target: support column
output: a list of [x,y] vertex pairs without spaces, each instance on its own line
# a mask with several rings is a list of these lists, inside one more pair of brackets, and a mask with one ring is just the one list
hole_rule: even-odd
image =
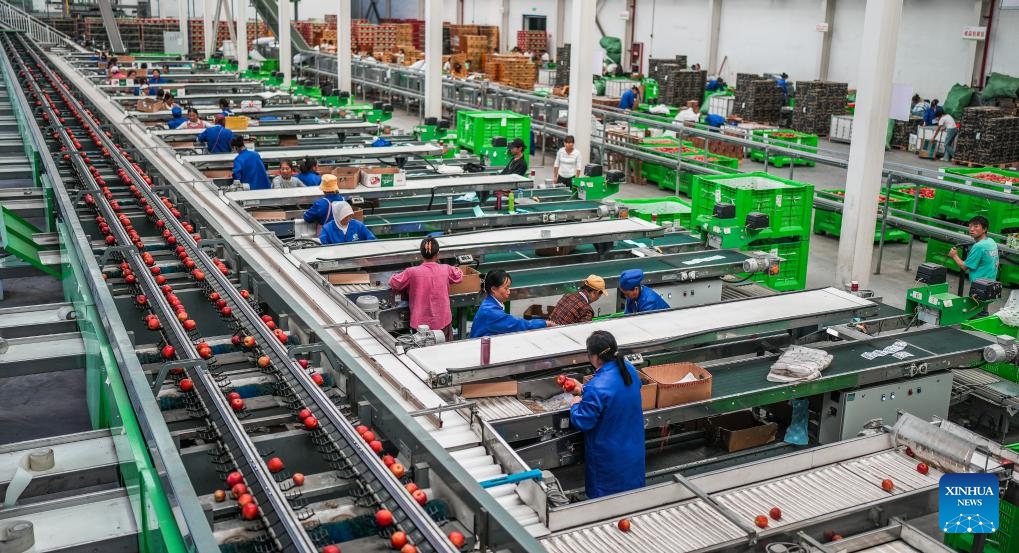
[[351,81],[352,77],[351,70],[352,62],[351,25],[352,9],[351,0],[340,0],[337,21],[337,29],[338,87],[340,91],[352,93]]
[[432,117],[441,118],[442,114],[442,18],[443,0],[426,0],[426,14],[425,23],[426,27],[425,48],[425,83],[424,92],[425,96],[424,113],[425,117]]
[[179,33],[181,34],[185,55],[191,55],[190,49],[189,24],[188,17],[188,5],[186,0],[178,0],[177,8],[179,25]]
[[827,32],[821,33],[821,47],[819,55],[818,80],[828,80],[828,76],[830,64],[832,37],[835,30],[834,20],[836,4],[837,0],[822,0],[822,6],[823,22],[827,24],[828,28]]
[[[968,73],[971,75],[971,86],[982,86],[984,75],[981,74],[984,52],[987,45],[992,38],[993,28],[987,30],[989,31],[984,41],[971,41],[973,45],[972,65]],[[991,11],[995,9],[993,0],[975,0],[974,10],[973,25],[978,26],[982,26],[987,25],[987,16]]]
[[719,68],[720,61],[718,59],[722,0],[709,0],[710,24],[709,22],[708,58],[703,66],[709,75],[716,75]]
[[571,12],[570,93],[568,103],[568,131],[576,138],[575,146],[585,160],[591,160],[592,104],[594,61],[594,52],[597,45],[596,39],[598,35],[595,20],[597,9],[597,0],[573,0]]
[[[563,47],[565,43],[565,10],[566,0],[556,0],[556,13],[555,36],[555,43],[557,47]],[[554,53],[550,53],[551,56]]]
[[216,11],[216,0],[204,0],[203,9],[203,15],[204,53],[205,59],[209,59],[214,51],[216,41],[218,22],[214,22],[213,18]]
[[236,18],[237,30],[237,42],[235,47],[237,53],[238,71],[242,74],[247,71],[248,67],[249,50],[247,45],[248,39],[248,17],[247,13],[248,5],[248,0],[237,0]]
[[509,0],[501,0],[499,5],[500,15],[500,52],[505,53],[510,49],[509,44],[511,43],[508,35],[509,33],[509,17],[510,15]]
[[282,88],[290,88],[292,75],[292,64],[291,25],[290,0],[278,0],[279,53],[280,69],[283,74]]
[[885,139],[889,114],[895,57],[886,53],[895,51],[904,0],[867,0],[865,12],[858,75],[858,91],[847,175],[846,192],[838,253],[835,286],[841,287],[855,280],[866,288],[870,275],[879,195],[881,191]]
[[623,21],[624,27],[620,65],[627,74],[631,73],[630,53],[633,42],[633,19],[635,16],[635,8],[636,0],[625,0],[625,10],[628,15],[626,20]]

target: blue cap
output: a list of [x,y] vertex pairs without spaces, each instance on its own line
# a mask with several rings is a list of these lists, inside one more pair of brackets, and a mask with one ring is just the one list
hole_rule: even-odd
[[181,116],[183,112],[182,113],[182,108],[179,106],[174,106],[171,110],[171,114],[174,116]]
[[621,273],[619,280],[619,285],[620,289],[627,291],[635,289],[636,287],[640,285],[644,277],[644,272],[640,269],[629,269]]

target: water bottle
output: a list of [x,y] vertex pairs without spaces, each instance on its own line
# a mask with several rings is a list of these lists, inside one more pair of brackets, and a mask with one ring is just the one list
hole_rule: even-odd
[[513,191],[510,191],[508,197],[508,213],[515,213],[515,196]]
[[482,366],[486,366],[490,364],[491,342],[491,338],[487,336],[481,338],[481,357],[480,361]]

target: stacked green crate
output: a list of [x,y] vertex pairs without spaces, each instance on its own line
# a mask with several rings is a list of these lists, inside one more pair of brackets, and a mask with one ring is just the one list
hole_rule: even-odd
[[660,198],[618,199],[614,202],[629,211],[627,215],[649,221],[655,221],[660,224],[667,222],[689,229],[691,224],[691,208],[688,202],[676,197],[664,197]]
[[[927,250],[925,256],[925,262],[940,264],[946,267],[949,271],[958,272],[958,265],[948,255],[949,250],[955,245],[938,239],[932,238],[927,241]],[[1019,286],[1019,265],[1013,260],[1003,256],[999,258],[999,263],[998,281],[1007,286]]]
[[[676,190],[676,180],[675,160],[677,156],[681,157],[683,162],[691,165],[711,168],[715,170],[733,174],[738,173],[739,160],[730,157],[709,153],[702,149],[694,147],[691,143],[683,141],[681,145],[678,140],[670,138],[653,138],[642,141],[640,148],[654,154],[673,160],[664,164],[658,164],[645,161],[641,163],[641,175],[645,180],[657,184],[660,189]],[[687,195],[691,194],[692,181],[694,173],[687,171],[682,171],[679,177],[678,192]]]
[[[786,148],[794,149],[812,153],[817,152],[818,136],[813,134],[803,133],[788,129],[772,129],[770,130],[754,130],[749,138],[754,142],[764,142],[766,138],[769,143]],[[766,154],[764,148],[751,149],[749,157],[755,161],[764,162],[766,157],[768,164],[778,167],[783,167],[791,164],[807,166],[814,166],[815,162],[800,158],[796,158],[781,154]]]
[[799,290],[805,288],[813,207],[813,185],[780,178],[761,172],[734,175],[698,175],[693,178],[691,212],[692,226],[699,227],[713,219],[715,204],[726,203],[735,205],[737,223],[742,223],[750,212],[765,213],[769,218],[769,227],[758,232],[753,241],[744,247],[744,251],[773,251],[785,260],[776,275],[758,274],[752,276],[753,280],[779,291]]
[[[841,212],[817,208],[814,215],[813,232],[817,234],[825,234],[836,237],[840,236],[843,216]],[[908,242],[909,234],[899,229],[893,228],[886,225],[884,236],[884,242]],[[892,209],[906,210],[911,208],[912,199],[893,194],[888,200],[888,206]],[[816,192],[817,196],[839,202],[844,202],[845,191],[841,189],[823,189]],[[878,242],[881,238],[881,229],[882,223],[880,215],[876,223],[874,241]],[[879,197],[880,206],[885,206],[885,197],[882,193]]]
[[[987,217],[991,225],[989,229],[991,233],[1000,233],[1002,229],[1015,228],[1019,227],[1019,204],[1011,204],[1003,201],[973,196],[965,193],[939,190],[936,195],[941,196],[943,192],[947,193],[939,202],[939,215],[951,220],[965,223],[974,216],[981,215]],[[960,184],[988,189],[1003,193],[1014,194],[1019,193],[1019,172],[993,168],[977,168],[943,167],[940,172],[945,173],[945,179]],[[992,181],[996,184],[981,182],[977,180]]]
[[912,213],[914,200],[919,190],[919,196],[916,200],[916,214],[925,217],[932,218],[936,217],[936,199],[941,190],[912,183],[903,183],[892,186],[893,193],[907,198],[911,201],[904,206],[896,208]]
[[525,159],[529,159],[530,132],[531,117],[508,111],[458,111],[457,116],[457,135],[460,146],[474,153],[480,153],[482,149],[491,145],[493,137],[505,137],[509,143],[517,137],[525,143],[524,154]]

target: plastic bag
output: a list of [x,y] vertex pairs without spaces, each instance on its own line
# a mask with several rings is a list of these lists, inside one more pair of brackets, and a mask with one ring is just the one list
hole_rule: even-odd
[[983,99],[990,99],[1003,97],[1012,98],[1017,98],[1017,89],[1019,89],[1019,78],[999,73],[991,73],[986,85],[983,90]]
[[1019,297],[1014,289],[1010,295],[1008,300],[1003,308],[1000,309],[996,314],[1003,324],[1012,327],[1019,327]]
[[961,84],[955,84],[949,92],[943,105],[943,110],[954,118],[958,120],[962,118],[964,108],[970,105],[974,91],[970,88]]

